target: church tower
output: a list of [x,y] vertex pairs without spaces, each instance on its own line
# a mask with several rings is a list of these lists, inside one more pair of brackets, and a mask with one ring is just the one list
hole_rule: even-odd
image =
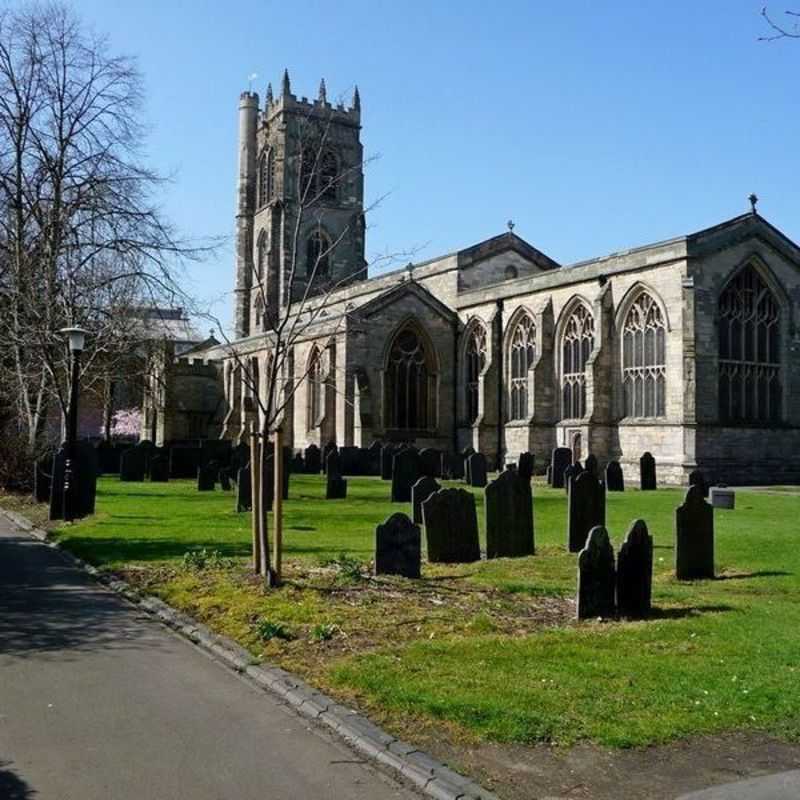
[[275,94],[269,85],[263,109],[258,107],[258,95],[244,92],[240,101],[240,158],[237,226],[236,337],[254,335],[271,328],[288,304],[290,291],[294,299],[302,298],[310,286],[309,296],[367,277],[364,253],[363,182],[363,150],[360,140],[360,97],[356,88],[350,107],[329,103],[324,79],[320,85],[316,101],[292,95],[288,72],[284,72],[280,92]]

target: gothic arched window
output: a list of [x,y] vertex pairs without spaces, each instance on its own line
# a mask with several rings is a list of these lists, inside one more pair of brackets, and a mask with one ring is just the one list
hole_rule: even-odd
[[330,254],[331,246],[329,240],[323,233],[316,231],[309,238],[307,243],[306,264],[306,274],[309,279],[316,278],[327,277],[329,270]]
[[320,179],[321,196],[325,200],[336,202],[337,197],[337,186],[339,175],[338,162],[336,156],[332,151],[328,150],[324,154],[321,160]]
[[665,415],[666,365],[666,331],[664,319],[659,307],[649,293],[643,292],[632,305],[625,319],[622,334],[622,358],[625,417],[660,417]]
[[480,409],[479,394],[480,377],[486,365],[487,339],[486,331],[482,325],[476,323],[469,336],[466,351],[466,401],[467,417],[469,424],[473,424],[478,417]]
[[594,345],[594,321],[591,313],[585,305],[579,304],[575,308],[566,323],[562,336],[562,378],[561,382],[562,398],[562,419],[578,419],[586,415],[586,366]]
[[721,295],[719,302],[719,403],[720,420],[731,423],[752,422],[772,422],[780,420],[782,397],[780,343],[780,307],[775,297],[754,267],[748,265],[728,285]]
[[308,422],[307,427],[309,430],[319,425],[322,413],[323,379],[323,370],[322,357],[319,349],[315,346],[309,359],[308,378],[308,400],[307,404],[308,412]]
[[510,420],[521,420],[529,417],[529,391],[528,376],[535,357],[535,326],[532,318],[526,312],[516,323],[512,334],[510,348]]
[[266,205],[273,196],[274,188],[274,156],[272,147],[262,154],[259,162],[258,175],[258,206]]
[[431,357],[419,334],[413,326],[406,326],[395,337],[390,350],[385,376],[385,415],[387,428],[407,430],[432,429],[435,424],[435,381],[431,366]]

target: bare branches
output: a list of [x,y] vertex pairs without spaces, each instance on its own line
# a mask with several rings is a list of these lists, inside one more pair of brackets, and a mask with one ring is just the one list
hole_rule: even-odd
[[770,14],[766,6],[761,9],[761,15],[773,33],[759,37],[759,41],[774,41],[782,39],[800,39],[800,11],[785,10],[783,13],[789,19],[787,24],[779,24]]

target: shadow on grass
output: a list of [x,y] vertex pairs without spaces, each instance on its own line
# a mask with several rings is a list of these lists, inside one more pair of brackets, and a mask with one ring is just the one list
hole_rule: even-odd
[[11,762],[6,762],[0,761],[0,796],[5,800],[25,800],[36,797],[37,793],[13,771],[9,767]]
[[224,557],[251,556],[251,546],[249,542],[223,542],[214,539],[185,541],[169,539],[135,538],[63,537],[62,544],[78,556],[94,564],[102,564],[110,562],[145,561],[163,561],[179,559],[187,552],[201,549],[214,550]]
[[723,612],[736,611],[733,606],[720,604],[718,605],[707,605],[693,606],[681,608],[664,608],[652,607],[650,619],[681,619],[699,615],[705,613],[719,613]]
[[737,580],[764,577],[778,577],[791,576],[795,573],[784,571],[776,571],[765,570],[746,573],[742,573],[726,574],[715,576],[714,581],[722,581]]
[[308,531],[316,531],[317,529],[316,527],[303,525],[299,525],[295,526],[288,527],[288,530],[305,532]]

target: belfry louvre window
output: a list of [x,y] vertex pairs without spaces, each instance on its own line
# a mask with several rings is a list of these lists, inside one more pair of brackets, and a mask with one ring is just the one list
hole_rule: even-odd
[[467,416],[469,424],[473,424],[478,417],[480,409],[479,398],[479,391],[480,377],[486,365],[487,338],[485,329],[480,325],[476,325],[470,334],[466,352],[466,398]]
[[274,156],[272,148],[263,153],[259,162],[258,181],[258,206],[266,205],[272,198],[274,190]]
[[330,252],[331,248],[330,244],[326,236],[319,232],[315,232],[309,237],[307,245],[307,254],[306,273],[308,278],[322,278],[327,276],[329,271]]
[[774,296],[755,268],[748,266],[735,277],[722,293],[719,303],[719,410],[721,421],[733,423],[754,422],[774,422],[780,420],[782,396],[780,346],[780,308]]
[[649,294],[643,292],[631,306],[624,323],[622,337],[622,353],[625,417],[660,417],[665,415],[666,365],[666,334],[665,323],[660,308]]
[[594,346],[594,323],[593,316],[583,304],[576,307],[567,321],[562,338],[562,419],[577,419],[586,415],[586,377],[585,372],[587,363]]
[[529,371],[535,357],[535,326],[530,316],[526,314],[516,323],[512,337],[510,351],[510,420],[523,420],[529,416],[529,392],[528,379]]
[[432,373],[430,357],[416,330],[412,327],[406,327],[399,332],[395,338],[390,351],[385,377],[385,396],[386,424],[388,428],[412,430],[433,428],[435,424],[434,415],[435,379]]

